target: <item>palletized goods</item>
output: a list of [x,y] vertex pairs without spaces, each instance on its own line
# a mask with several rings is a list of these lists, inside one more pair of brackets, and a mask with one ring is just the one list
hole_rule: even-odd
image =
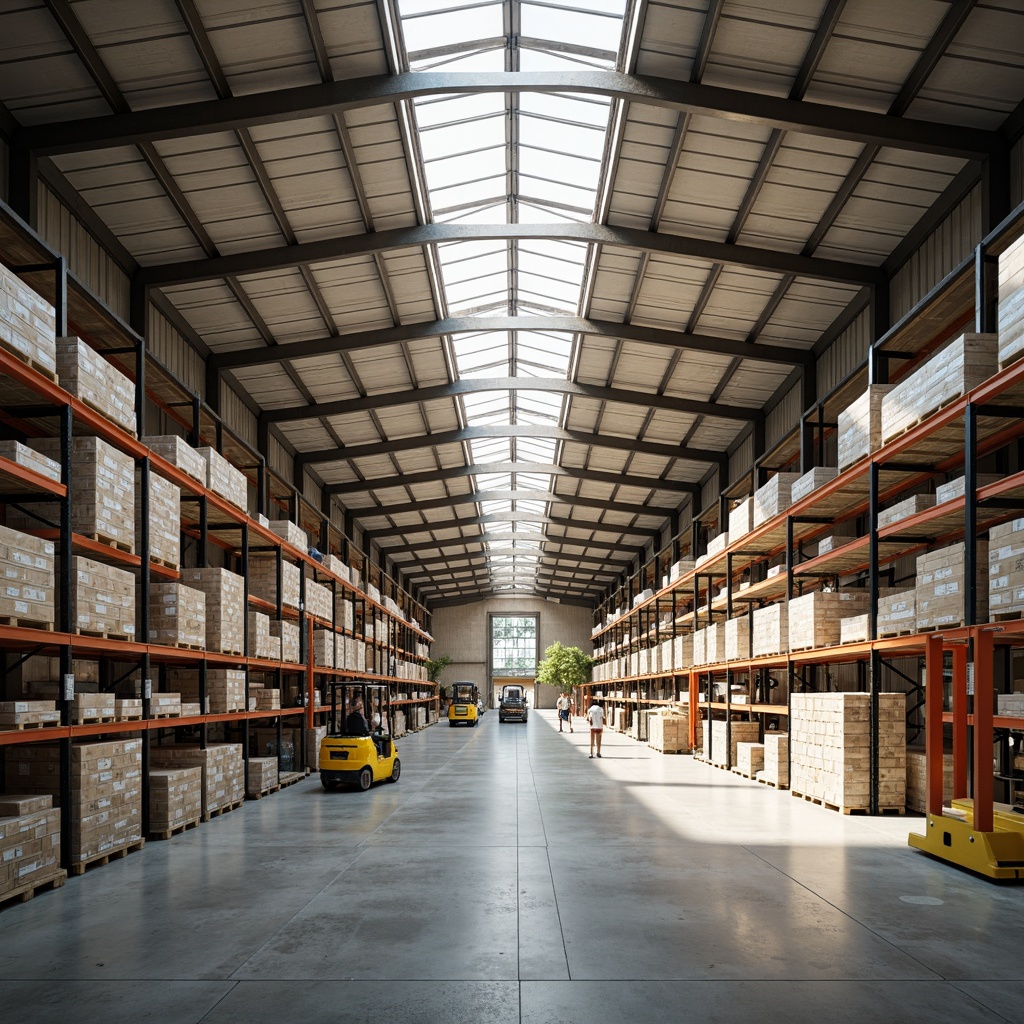
[[765,757],[765,744],[757,742],[739,742],[736,747],[736,761],[735,768],[741,774],[753,780],[757,772],[763,770]]
[[1000,366],[1006,366],[1020,358],[1024,351],[1024,237],[1020,237],[1000,255],[998,275],[998,353]]
[[728,722],[716,719],[711,724],[710,736],[711,740],[710,759],[711,763],[724,767],[731,767],[737,763],[737,745],[746,742],[758,742],[760,737],[760,725],[756,722]]
[[203,795],[202,770],[199,766],[178,768],[154,768],[149,772],[150,826],[151,833],[165,833],[198,822],[202,814],[202,799]]
[[752,644],[754,656],[763,656],[789,652],[788,620],[785,603],[777,603],[753,609],[753,633]]
[[909,497],[885,509],[879,511],[877,519],[877,527],[881,529],[933,507],[936,502],[935,496],[928,494],[917,494]]
[[1016,616],[1024,611],[1024,518],[1018,518],[990,529],[988,553],[988,590],[990,614],[995,619],[1008,616]]
[[242,747],[234,744],[211,744],[204,748],[188,745],[171,744],[153,747],[151,751],[151,766],[163,768],[202,767],[202,785],[203,789],[202,812],[204,820],[215,814],[236,806],[245,798],[245,782]]
[[883,399],[890,389],[889,385],[870,384],[866,392],[839,414],[837,436],[838,469],[842,471],[881,447],[881,412]]
[[[278,562],[276,556],[252,555],[249,560],[248,575],[250,595],[274,605],[278,602]],[[297,610],[300,602],[300,587],[301,571],[298,566],[283,559],[281,566],[281,604]]]
[[882,401],[881,414],[882,441],[886,442],[898,436],[946,404],[987,380],[998,368],[997,335],[966,333],[941,349],[922,366],[892,388]]
[[725,645],[724,656],[727,661],[743,660],[750,656],[750,616],[742,615],[725,621]]
[[204,648],[206,643],[206,594],[177,582],[151,583],[149,594],[149,619],[148,642],[159,645],[185,647],[198,650]]
[[749,532],[754,524],[754,502],[753,498],[748,497],[736,505],[729,513],[728,534],[733,541]]
[[0,456],[22,467],[33,471],[56,482],[61,482],[61,467],[59,462],[46,456],[15,440],[0,440]]
[[53,806],[52,795],[0,795],[0,902],[10,896],[58,876],[64,877],[64,872],[59,868],[61,811]]
[[211,491],[242,510],[246,510],[248,503],[248,485],[245,475],[213,448],[209,447],[201,447],[196,450],[207,464],[206,485]]
[[242,654],[244,649],[245,581],[241,576],[222,568],[208,567],[181,570],[181,581],[206,595],[205,644],[207,650],[221,653]]
[[[793,793],[845,811],[869,809],[871,765],[870,750],[870,693],[802,693],[790,695],[790,722],[791,788]],[[906,696],[901,693],[878,694],[878,763],[879,807],[883,809],[903,809],[905,805],[906,779]]]
[[136,580],[133,573],[81,556],[72,556],[73,589],[72,630],[79,633],[124,639],[135,639]]
[[281,646],[281,661],[298,664],[300,660],[300,638],[299,627],[297,623],[285,620],[270,619],[270,626],[271,635],[280,638]]
[[819,591],[793,598],[789,603],[789,643],[791,651],[830,646],[840,643],[840,622],[843,617],[862,613],[867,609],[869,596],[866,590],[847,591]]
[[[908,810],[924,813],[927,811],[927,775],[925,751],[921,749],[908,748],[907,753],[907,776],[906,805]],[[949,806],[953,796],[953,754],[943,754],[943,806]]]
[[136,435],[135,386],[134,382],[78,337],[68,336],[57,340],[56,350],[57,370],[61,387],[132,436]]
[[754,491],[753,525],[756,526],[771,519],[785,511],[792,503],[792,486],[799,478],[799,474],[784,472],[774,474],[763,486]]
[[791,488],[791,500],[795,503],[836,477],[838,471],[836,467],[815,467],[794,481]]
[[[918,631],[948,627],[965,623],[965,554],[963,541],[949,546],[918,556],[916,583],[916,618]],[[979,540],[976,544],[977,555],[976,578],[977,622],[986,622],[988,617],[988,542]]]
[[764,748],[764,768],[755,776],[761,780],[776,787],[786,788],[789,784],[789,737],[787,733],[767,732],[763,736]]
[[917,630],[917,589],[906,589],[902,590],[883,588],[878,598],[877,615],[877,633],[879,637],[884,637],[912,633]]
[[207,464],[200,453],[182,438],[175,435],[163,435],[159,436],[146,436],[141,440],[156,455],[173,465],[205,487],[207,479]]
[[180,561],[180,488],[154,473],[149,475],[149,504],[145,509],[141,491],[141,474],[136,473],[135,511],[135,540],[140,543],[142,535],[142,516],[147,513],[149,549],[150,559],[176,569]]
[[664,753],[686,753],[690,752],[689,729],[689,715],[659,713],[650,715],[648,721],[648,745],[654,749]]
[[3,587],[0,591],[0,618],[13,625],[36,626],[52,629],[55,619],[55,591],[54,546],[52,542],[0,526],[0,577],[3,581]]
[[277,757],[250,757],[248,761],[247,782],[246,790],[248,794],[256,795],[265,793],[279,784],[279,770]]
[[39,370],[52,379],[56,378],[56,321],[54,308],[4,266],[0,265],[0,346],[17,356],[21,360]]
[[277,537],[305,553],[309,547],[308,535],[302,528],[289,520],[271,520],[268,525],[269,530]]

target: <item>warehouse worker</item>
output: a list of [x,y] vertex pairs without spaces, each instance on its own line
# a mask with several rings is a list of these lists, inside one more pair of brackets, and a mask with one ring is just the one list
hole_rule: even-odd
[[345,721],[345,729],[347,734],[353,736],[366,736],[370,735],[370,727],[363,713],[363,708],[361,700],[356,699],[352,704]]
[[605,713],[603,707],[595,702],[590,707],[586,716],[590,723],[590,757],[593,758],[595,754],[595,742],[596,744],[596,756],[601,759],[601,746]]
[[563,732],[563,723],[568,723],[570,732],[574,731],[570,713],[570,702],[567,694],[562,692],[556,702],[556,706],[559,722],[559,732]]

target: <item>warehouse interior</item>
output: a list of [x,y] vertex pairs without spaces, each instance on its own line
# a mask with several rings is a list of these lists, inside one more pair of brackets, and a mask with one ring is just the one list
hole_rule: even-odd
[[[1024,861],[1024,10],[1020,0],[604,0],[0,0],[0,728],[0,994],[33,1020],[172,1020],[353,1019],[536,1021],[765,1017],[898,1020],[915,1011],[964,1021],[1019,1020],[1024,991],[1016,945]],[[552,644],[578,647],[592,661],[588,676],[548,686],[536,679]],[[530,720],[501,723],[493,709],[506,681],[529,689]],[[470,722],[454,720],[454,683],[476,685]],[[596,760],[585,710],[601,708],[604,749]],[[560,689],[577,703],[570,733],[553,710]],[[380,734],[371,743],[345,717],[360,707]]]

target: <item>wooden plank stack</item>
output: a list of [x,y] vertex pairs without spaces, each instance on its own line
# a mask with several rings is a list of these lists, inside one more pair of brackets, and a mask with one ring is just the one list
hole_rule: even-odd
[[[964,543],[958,543],[920,555],[917,559],[916,594],[916,619],[918,631],[946,628],[964,623],[964,596],[965,592]],[[988,541],[977,541],[977,621],[987,622],[989,609],[988,600],[989,573],[988,560]]]
[[[72,527],[74,532],[131,553],[135,552],[135,481],[134,460],[98,437],[78,436],[72,439],[70,496]],[[28,442],[32,449],[55,461],[60,460],[60,440],[51,438],[33,438]],[[43,502],[25,507],[54,523],[60,522],[57,503]],[[8,524],[21,529],[33,529],[41,525],[37,519],[9,510]]]
[[0,526],[0,576],[5,582],[0,594],[0,621],[10,625],[31,626],[52,629],[55,619],[55,587],[54,546],[52,542]]
[[205,646],[207,650],[226,654],[243,654],[244,648],[245,583],[242,577],[221,567],[181,569],[181,580],[190,587],[203,593],[206,601]]
[[79,633],[119,639],[135,639],[135,625],[136,581],[133,573],[76,554],[72,559],[72,571],[75,583],[73,591],[72,630]]
[[233,744],[210,744],[204,749],[189,744],[172,744],[151,748],[151,766],[163,768],[198,767],[202,769],[202,818],[205,822],[212,816],[240,805],[245,796],[245,778],[243,762],[242,746]]
[[882,401],[881,424],[883,443],[894,439],[939,409],[990,378],[998,370],[998,340],[996,335],[966,333],[941,349],[924,364],[892,388]]
[[53,798],[50,794],[0,795],[0,901],[65,874],[59,866],[60,850],[60,809],[53,806]]
[[[927,777],[925,751],[919,748],[907,748],[907,776],[906,805],[908,810],[924,813],[927,811]],[[943,754],[943,806],[950,806],[953,795],[953,754]]]
[[993,619],[1019,616],[1024,610],[1024,518],[1018,518],[989,530],[988,568],[988,588],[990,613]]
[[689,730],[689,714],[667,713],[662,712],[648,716],[648,746],[663,753],[690,753]]
[[206,595],[200,591],[176,582],[150,583],[148,642],[164,646],[184,647],[196,650],[204,649],[206,642]]
[[56,345],[57,370],[61,387],[132,436],[136,435],[135,383],[77,336],[59,338]]
[[1000,255],[998,274],[998,355],[1000,367],[1005,367],[1019,359],[1024,352],[1024,237],[1018,239]]
[[800,475],[796,473],[780,472],[771,477],[765,484],[756,490],[754,496],[753,525],[756,526],[777,516],[790,507],[792,503],[792,486],[798,480]]
[[839,414],[837,436],[837,458],[838,470],[842,471],[878,449],[882,442],[881,415],[883,397],[890,391],[890,385],[870,384],[865,393]]
[[202,769],[198,766],[177,768],[154,768],[149,772],[150,834],[165,837],[170,833],[198,823],[201,819],[203,792]]
[[765,656],[789,652],[788,616],[785,603],[781,602],[760,608],[755,608],[753,612],[753,634],[752,643],[754,656]]
[[10,352],[23,362],[35,368],[52,380],[57,380],[56,347],[56,320],[54,308],[4,266],[0,265],[0,346]]
[[795,598],[789,603],[789,642],[791,651],[832,646],[840,643],[840,622],[843,617],[861,614],[867,609],[868,595],[865,590],[845,591],[818,591]]
[[143,443],[156,455],[173,465],[205,487],[208,474],[207,463],[195,448],[191,447],[183,438],[175,435],[161,435],[142,437]]
[[[737,748],[740,743],[758,743],[760,738],[760,725],[756,722],[728,722],[716,719],[711,724],[711,744],[710,759],[711,763],[723,767],[731,767],[737,764],[738,753]],[[727,744],[727,726],[730,738]]]
[[[793,793],[845,812],[867,810],[870,806],[870,693],[802,693],[790,695],[791,789]],[[901,693],[881,693],[879,697],[878,727],[879,733],[879,809],[902,811],[905,807],[906,779],[906,696]]]

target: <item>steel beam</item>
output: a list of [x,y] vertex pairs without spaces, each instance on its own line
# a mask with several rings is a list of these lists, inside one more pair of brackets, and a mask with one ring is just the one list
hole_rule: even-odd
[[[601,523],[587,520],[569,519],[525,512],[509,512],[415,524],[411,524],[364,532],[364,537],[373,542],[378,542],[386,537],[408,536],[462,528],[469,526],[484,526],[495,523],[534,523],[615,535],[620,536],[625,535],[645,537],[656,539],[660,537],[660,531],[631,526]],[[578,543],[587,544],[588,540],[582,539]]]
[[715,403],[680,398],[659,394],[571,382],[563,378],[504,377],[483,379],[468,378],[446,384],[373,394],[362,398],[345,399],[326,403],[267,410],[260,417],[271,423],[292,422],[331,416],[372,411],[386,408],[454,398],[466,395],[498,391],[539,392],[561,394],[602,402],[611,402],[746,422],[758,422],[764,418],[758,410],[725,406]]
[[[494,556],[520,555],[533,556],[533,552],[510,549],[503,549],[490,546],[486,550],[469,552],[459,552],[449,556],[433,557],[425,559],[413,558],[406,561],[395,561],[395,567],[400,570],[416,570],[422,568],[436,567],[440,569],[461,567],[459,563],[474,565],[481,559],[485,565]],[[551,558],[555,564],[563,565],[592,566],[596,568],[611,568],[617,576],[630,563],[615,561],[609,557],[601,558],[590,558],[584,555],[558,554],[549,555],[542,551],[536,553],[540,565],[548,564],[545,560]]]
[[494,489],[462,494],[445,496],[406,503],[348,508],[355,520],[385,516],[389,517],[457,505],[472,504],[487,501],[541,501],[547,503],[557,503],[601,509],[608,512],[645,516],[667,519],[676,513],[674,509],[651,506],[644,503],[617,502],[605,499],[562,494],[550,491],[531,489]]
[[[400,552],[414,552],[422,550],[444,550],[452,546],[480,543],[489,544],[504,544],[513,539],[523,539],[536,540],[545,546],[543,553],[553,558],[564,557],[576,557],[571,553],[550,550],[547,546],[555,544],[583,548],[586,552],[605,551],[612,557],[627,556],[630,560],[646,556],[646,548],[642,546],[632,546],[619,543],[608,543],[587,539],[578,539],[546,534],[529,534],[511,535],[507,533],[484,533],[477,535],[440,539],[425,538],[413,543],[380,546],[391,557]],[[461,520],[462,524],[469,520]]]
[[758,92],[607,71],[588,70],[547,72],[418,72],[373,76],[117,114],[24,127],[18,134],[18,143],[48,156],[160,141],[321,116],[368,107],[393,104],[423,96],[520,92],[595,95],[634,103],[824,137],[972,160],[1007,148],[998,132],[885,115],[854,108],[786,99]]
[[790,365],[812,364],[814,357],[810,350],[760,344],[702,334],[692,334],[641,325],[570,316],[523,316],[481,317],[465,316],[402,325],[363,332],[356,332],[273,347],[244,349],[210,355],[210,362],[220,371],[335,354],[343,354],[364,349],[456,334],[519,330],[550,333],[569,333],[604,337],[738,358]]
[[380,478],[362,479],[340,484],[325,485],[325,493],[334,496],[371,492],[398,487],[409,487],[420,484],[484,475],[512,473],[562,476],[589,482],[608,484],[617,487],[630,487],[688,495],[692,498],[699,498],[700,488],[696,483],[605,472],[562,466],[550,463],[514,462],[497,462],[462,466]]
[[462,443],[473,440],[499,438],[540,438],[645,454],[661,457],[718,465],[726,456],[721,452],[591,433],[543,425],[486,425],[384,441],[301,453],[296,458],[302,466],[392,454],[398,452]]
[[434,223],[370,233],[358,233],[296,244],[139,268],[135,275],[141,285],[156,287],[263,273],[287,268],[368,256],[401,249],[459,242],[568,241],[642,251],[822,280],[871,285],[882,279],[883,272],[873,266],[691,237],[596,224],[563,222],[548,224],[474,224]]

